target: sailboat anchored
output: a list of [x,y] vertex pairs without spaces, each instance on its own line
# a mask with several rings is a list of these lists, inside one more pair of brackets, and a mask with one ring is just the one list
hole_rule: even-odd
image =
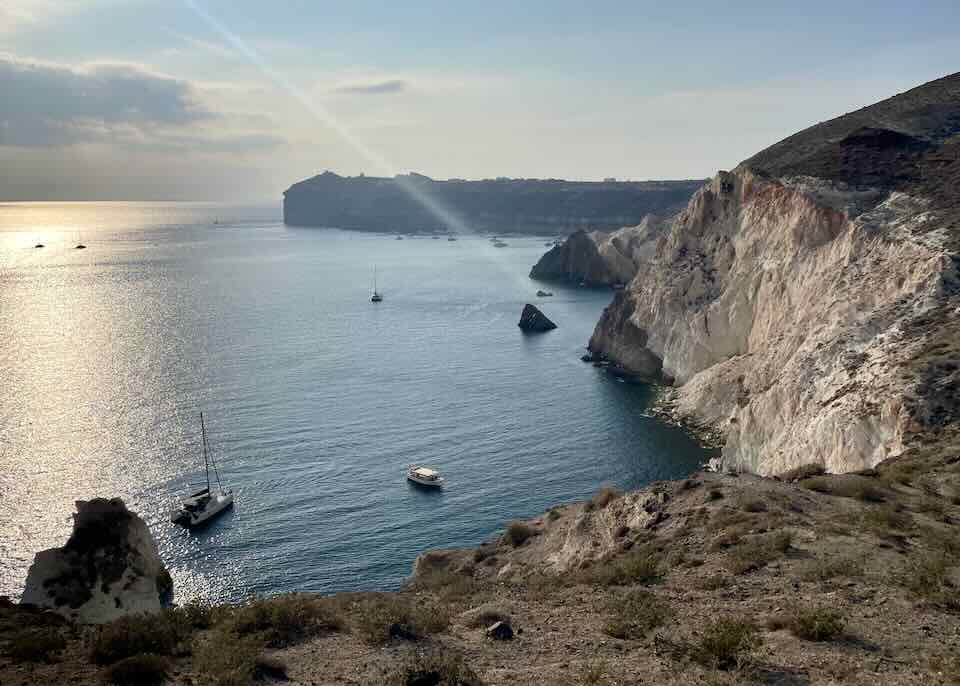
[[371,302],[382,302],[383,298],[382,294],[378,292],[377,288],[376,271],[376,266],[374,269],[373,292],[371,298]]
[[[233,490],[223,489],[216,465],[208,454],[203,415],[201,411],[200,416],[201,423],[202,445],[206,478],[206,487],[181,500],[181,507],[171,513],[171,522],[187,527],[195,527],[208,521],[233,505]],[[216,491],[211,491],[210,472],[210,466],[212,462],[218,486]]]

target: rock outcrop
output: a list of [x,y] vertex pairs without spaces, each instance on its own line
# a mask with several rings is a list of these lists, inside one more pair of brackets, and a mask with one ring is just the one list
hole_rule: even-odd
[[472,231],[502,234],[519,233],[549,235],[564,234],[584,228],[608,231],[639,222],[646,214],[674,211],[683,206],[703,181],[585,182],[560,180],[504,179],[476,181],[454,180],[440,181],[415,173],[388,178],[362,176],[342,177],[329,171],[293,185],[284,194],[284,222],[289,225],[333,227],[358,230],[411,233],[459,232],[464,225]]
[[158,553],[156,544],[147,526],[139,516],[129,511],[121,499],[77,501],[73,532],[65,546],[38,552],[29,570],[21,602],[53,610],[67,618],[82,623],[104,623],[123,615],[161,610],[163,598],[172,595],[172,581]]
[[562,281],[589,286],[615,286],[629,283],[655,253],[657,240],[669,226],[669,221],[648,214],[638,225],[623,228],[613,233],[577,231],[543,255],[529,273],[532,279]]
[[955,359],[960,348],[960,226],[957,202],[960,183],[960,73],[800,133],[715,178],[698,191],[657,243],[655,253],[622,294],[606,309],[589,343],[590,350],[653,380],[674,384],[673,404],[680,417],[718,429],[724,437],[722,461],[728,467],[769,474],[815,461],[836,472],[863,469],[902,452],[920,434],[928,438],[960,417],[960,380]]
[[524,306],[518,326],[525,332],[546,332],[558,327],[536,307],[529,303]]

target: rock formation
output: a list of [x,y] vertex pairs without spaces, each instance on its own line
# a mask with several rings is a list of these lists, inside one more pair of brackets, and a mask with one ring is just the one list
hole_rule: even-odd
[[399,175],[393,178],[343,177],[331,172],[324,173],[295,184],[284,193],[284,222],[289,225],[333,227],[360,230],[409,233],[459,231],[461,223],[473,231],[501,234],[520,233],[550,235],[564,234],[583,228],[610,230],[639,222],[646,214],[673,211],[682,207],[703,181],[581,182],[559,180],[503,179],[476,181],[453,180],[439,181],[419,174]]
[[140,517],[128,510],[121,499],[77,501],[73,532],[65,546],[38,552],[29,570],[21,602],[51,609],[67,618],[83,623],[104,623],[123,615],[160,610],[163,598],[172,594],[172,581],[158,553],[155,542],[147,526]]
[[545,332],[557,328],[556,324],[548,318],[536,307],[529,303],[524,306],[518,326],[525,332]]
[[960,77],[959,73],[799,133],[744,162],[731,172],[722,172],[696,193],[659,241],[648,263],[605,311],[589,343],[590,349],[651,379],[675,384],[674,405],[679,416],[720,430],[724,438],[722,461],[726,466],[769,474],[814,461],[835,472],[863,469],[902,452],[919,434],[934,435],[960,416],[960,376],[956,359],[960,341]]

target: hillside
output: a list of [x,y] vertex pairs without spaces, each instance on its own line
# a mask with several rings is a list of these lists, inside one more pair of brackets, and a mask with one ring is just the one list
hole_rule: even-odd
[[506,179],[476,181],[453,180],[441,181],[417,174],[401,175],[391,178],[361,176],[343,177],[331,172],[324,173],[293,185],[284,194],[284,222],[289,225],[331,227],[359,230],[406,233],[440,233],[469,231],[506,234],[513,233],[552,235],[565,234],[583,228],[590,230],[610,230],[637,223],[648,213],[676,209],[683,206],[703,181],[587,182],[556,180]]

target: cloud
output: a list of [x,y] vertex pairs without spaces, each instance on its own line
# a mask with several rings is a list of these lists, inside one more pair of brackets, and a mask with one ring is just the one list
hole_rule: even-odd
[[155,73],[139,65],[102,63],[76,68],[55,64],[20,60],[9,55],[0,54],[0,146],[24,146],[29,147],[73,144],[101,140],[113,130],[125,128],[146,131],[152,127],[183,127],[217,116],[198,101],[193,85],[186,81]]
[[408,89],[408,83],[400,79],[390,79],[375,82],[361,83],[350,83],[339,86],[334,89],[335,93],[350,94],[368,95],[389,94],[403,92]]

